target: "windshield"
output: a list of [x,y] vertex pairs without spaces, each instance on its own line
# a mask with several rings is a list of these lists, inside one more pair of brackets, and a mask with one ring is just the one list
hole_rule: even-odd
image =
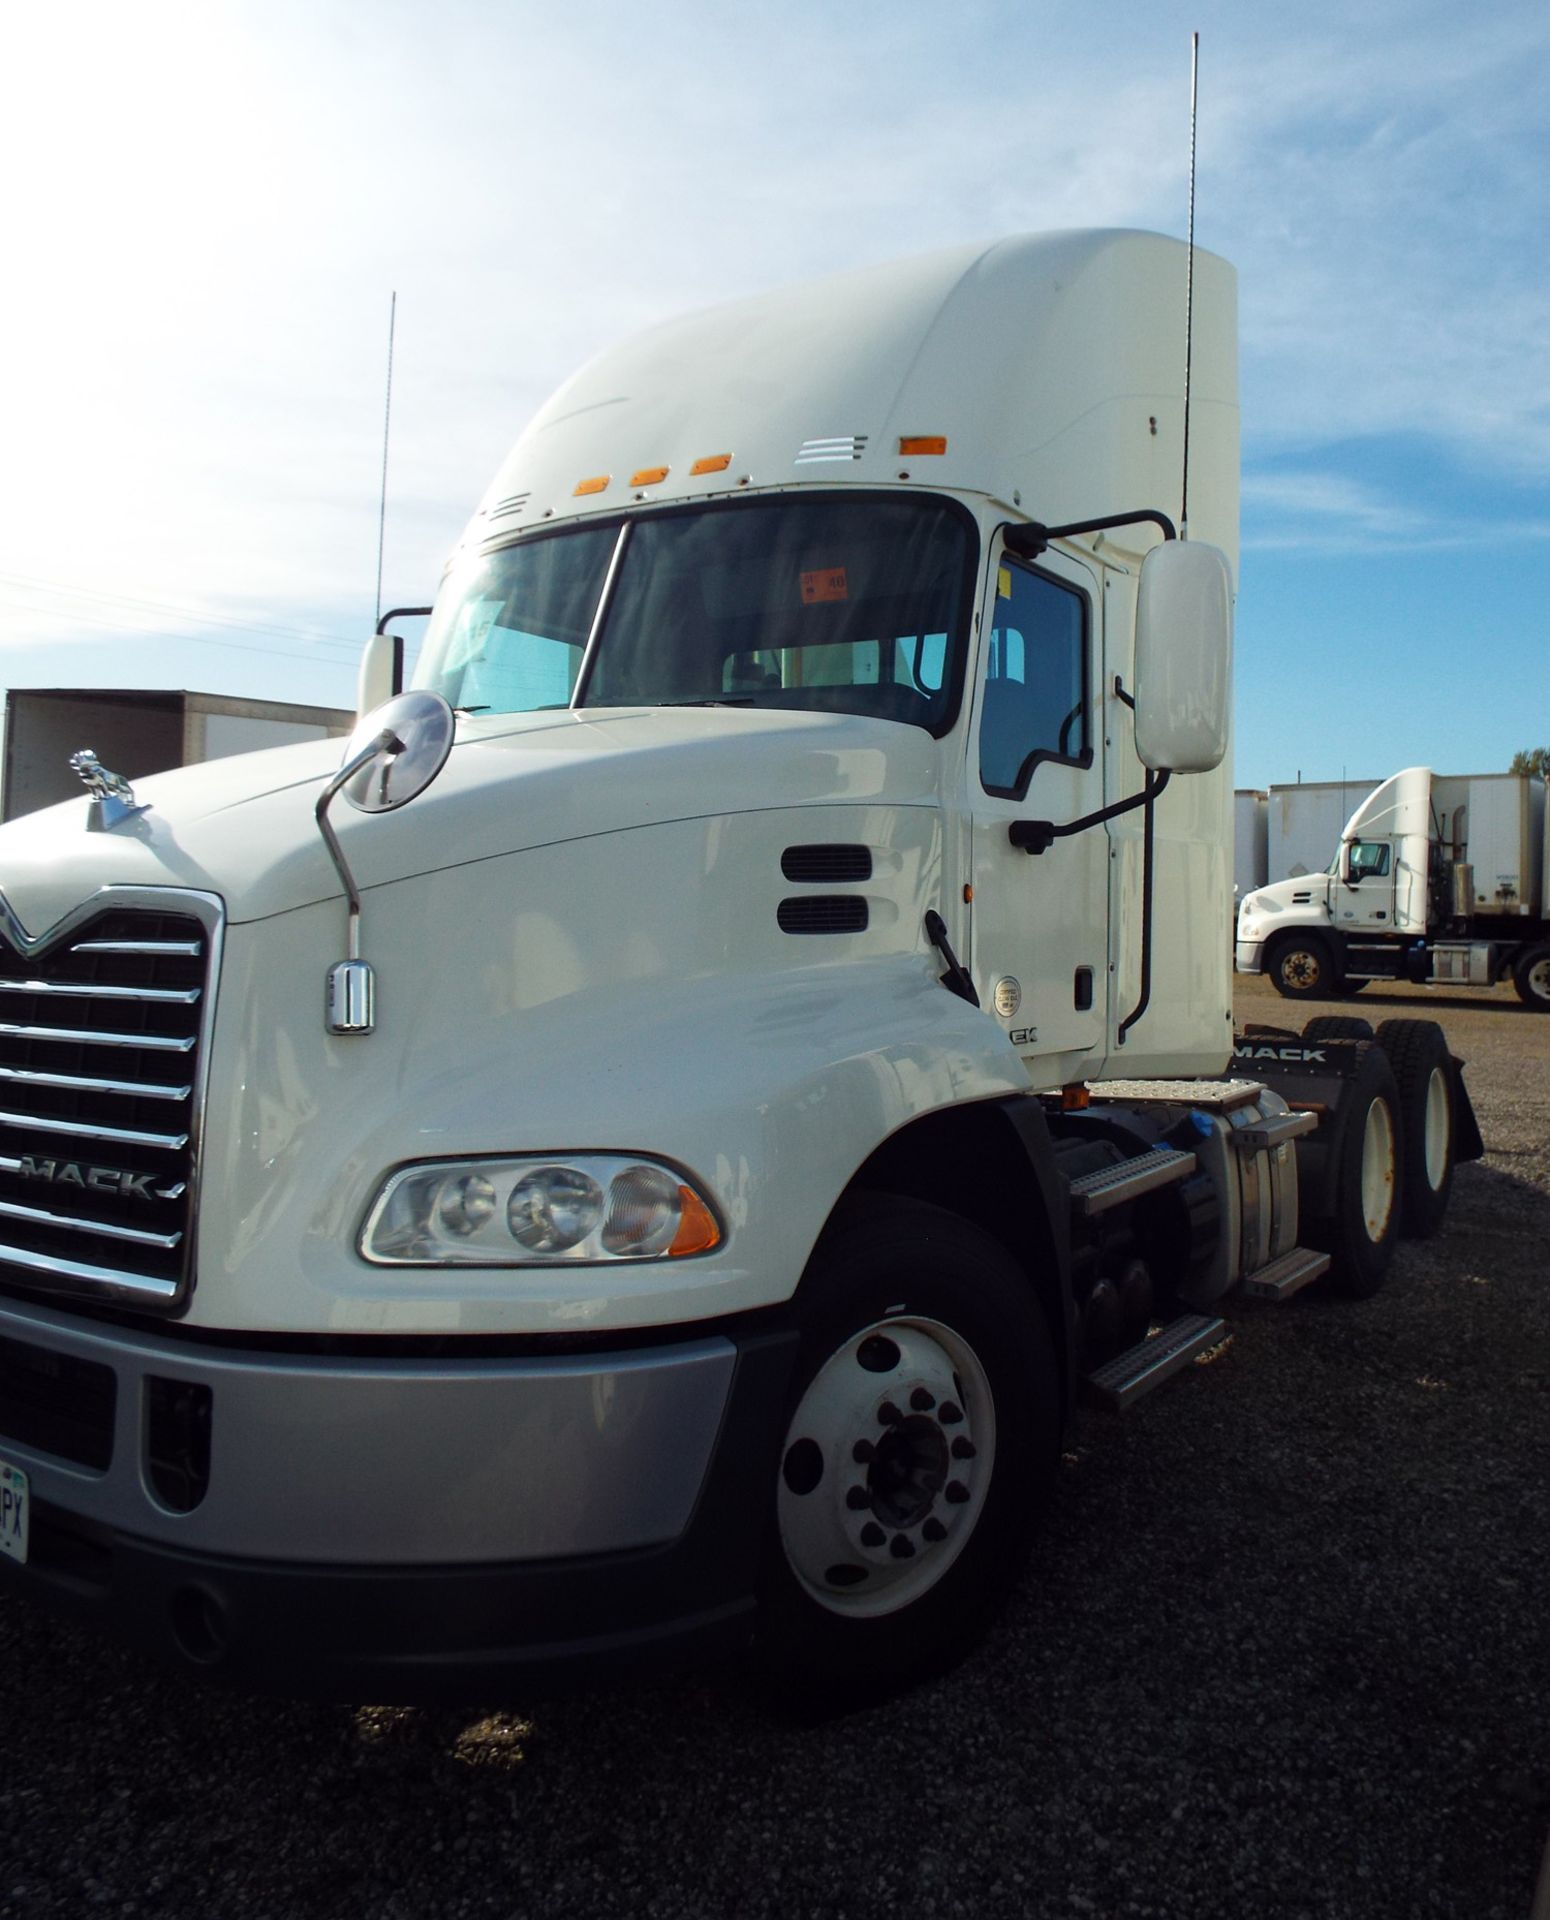
[[[947,503],[915,497],[828,497],[744,501],[728,508],[701,508],[539,535],[485,555],[445,583],[415,677],[463,710],[514,712],[566,706],[725,704],[851,712],[907,721],[941,733],[951,719],[959,682],[973,558],[969,517]],[[577,682],[616,551],[618,562],[599,626],[597,648],[578,698]]]

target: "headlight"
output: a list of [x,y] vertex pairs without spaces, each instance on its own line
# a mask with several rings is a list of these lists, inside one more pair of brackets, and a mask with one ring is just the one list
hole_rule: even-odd
[[671,1258],[706,1252],[720,1244],[722,1235],[709,1204],[682,1176],[658,1163],[620,1156],[579,1155],[560,1158],[484,1159],[431,1163],[401,1169],[386,1180],[369,1211],[359,1241],[362,1256],[377,1264],[424,1266],[455,1265],[528,1266]]

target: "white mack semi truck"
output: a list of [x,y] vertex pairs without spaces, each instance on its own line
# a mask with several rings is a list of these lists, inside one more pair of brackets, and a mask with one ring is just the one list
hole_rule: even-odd
[[1523,775],[1447,776],[1416,766],[1399,772],[1373,789],[1348,819],[1327,870],[1261,886],[1240,902],[1235,958],[1239,971],[1265,972],[1279,992],[1291,999],[1352,995],[1373,979],[1488,986],[1510,979],[1525,1006],[1550,1012],[1550,843],[1547,839],[1545,781]]
[[1455,1160],[1479,1148],[1455,1061],[1424,1022],[1375,1042],[1257,1030],[1235,1052],[1230,1003],[1230,611],[1238,549],[1235,281],[1224,262],[1194,257],[1187,539],[1174,538],[1186,439],[1186,248],[1146,233],[1067,232],[957,250],[757,298],[661,326],[585,367],[518,440],[448,566],[410,691],[386,636],[367,648],[360,727],[345,748],[305,744],[129,783],[82,753],[83,795],[0,830],[0,1576],[166,1658],[242,1684],[373,1700],[457,1697],[755,1642],[774,1671],[820,1687],[894,1682],[941,1662],[978,1629],[1020,1565],[1078,1399],[1122,1406],[1223,1338],[1225,1295],[1280,1298],[1328,1270],[1359,1293],[1380,1283],[1401,1224],[1435,1228]]

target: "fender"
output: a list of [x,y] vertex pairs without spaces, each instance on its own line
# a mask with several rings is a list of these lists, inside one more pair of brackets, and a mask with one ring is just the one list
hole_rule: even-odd
[[[404,913],[391,967],[381,968],[381,1025],[368,1042],[324,1037],[313,998],[276,999],[277,976],[321,981],[338,945],[338,913],[329,904],[230,930],[218,1020],[228,1023],[213,1057],[197,1279],[188,1317],[197,1324],[304,1333],[596,1333],[691,1324],[789,1300],[832,1207],[879,1145],[924,1115],[1029,1092],[1027,1072],[996,1021],[938,984],[939,960],[930,948],[824,963],[792,941],[793,964],[697,975],[654,970],[515,1006],[511,958],[471,942],[449,948],[443,915]],[[725,1229],[721,1248],[690,1260],[534,1267],[378,1268],[359,1258],[356,1236],[383,1178],[406,1163],[482,1154],[559,1155],[592,1151],[647,1155],[679,1168],[703,1190]]]

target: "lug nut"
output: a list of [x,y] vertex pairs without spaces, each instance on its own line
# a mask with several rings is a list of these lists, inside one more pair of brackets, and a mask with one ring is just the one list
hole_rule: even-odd
[[913,1410],[919,1412],[929,1411],[936,1405],[935,1398],[925,1387],[917,1387],[912,1392],[910,1398],[910,1405]]
[[961,1460],[971,1460],[977,1457],[977,1448],[971,1440],[964,1436],[958,1436],[952,1442],[951,1451],[953,1458]]
[[962,1423],[964,1416],[960,1407],[952,1401],[944,1401],[939,1411],[938,1418],[943,1425],[953,1425]]
[[953,1480],[948,1482],[944,1490],[946,1500],[952,1504],[965,1504],[970,1498],[969,1489],[960,1481]]
[[876,1417],[879,1424],[886,1426],[897,1424],[903,1417],[899,1409],[891,1402],[885,1400],[878,1408]]
[[868,1489],[862,1486],[852,1486],[846,1493],[846,1507],[852,1511],[866,1511],[872,1508],[872,1496]]

